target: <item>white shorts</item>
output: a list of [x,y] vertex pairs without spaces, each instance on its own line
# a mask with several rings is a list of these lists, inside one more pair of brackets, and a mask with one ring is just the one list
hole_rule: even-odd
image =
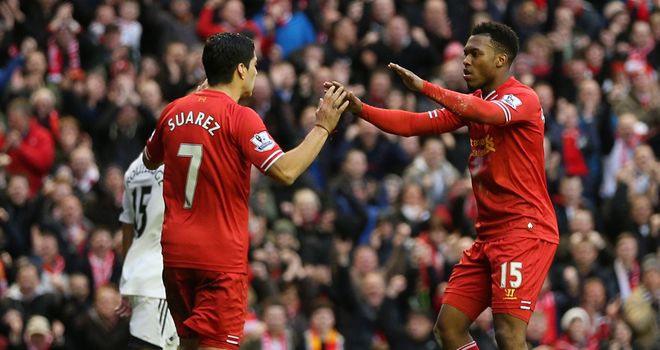
[[130,334],[144,341],[160,347],[165,350],[176,350],[179,342],[174,322],[169,311],[167,301],[163,299],[139,296],[128,296],[132,308],[132,312],[130,322]]

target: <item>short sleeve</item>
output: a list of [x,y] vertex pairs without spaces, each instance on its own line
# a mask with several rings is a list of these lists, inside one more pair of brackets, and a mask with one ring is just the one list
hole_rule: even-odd
[[263,122],[256,112],[247,107],[242,109],[236,134],[236,141],[244,156],[261,171],[265,173],[276,161],[285,154],[269,133],[266,128]]
[[162,137],[164,127],[167,119],[167,115],[173,107],[176,101],[174,101],[164,108],[161,113],[159,121],[155,129],[150,137],[147,141],[146,145],[144,149],[145,155],[147,159],[154,163],[162,163],[164,159],[164,147]]
[[132,202],[129,188],[125,185],[125,190],[123,195],[122,204],[122,211],[119,217],[119,221],[125,224],[133,224],[135,221],[135,216],[133,210]]
[[505,124],[513,124],[523,122],[533,122],[537,120],[543,121],[543,117],[539,100],[535,94],[526,91],[522,91],[519,93],[508,93],[499,98],[490,101],[503,110],[505,117]]

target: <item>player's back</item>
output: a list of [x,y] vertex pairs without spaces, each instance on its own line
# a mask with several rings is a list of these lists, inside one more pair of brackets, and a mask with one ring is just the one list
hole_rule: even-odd
[[[251,163],[261,165],[264,172],[282,153],[265,131],[254,132],[254,128],[265,130],[261,121],[254,111],[238,104],[224,93],[207,89],[187,96],[173,102],[164,111],[157,131],[162,139],[163,161],[166,167],[164,193],[166,208],[162,242],[165,265],[171,267],[183,267],[230,272],[245,273],[247,269],[248,234],[247,229],[248,214],[249,176]],[[263,164],[256,163],[263,158],[250,158],[250,148],[255,146],[264,158]]]
[[129,166],[124,176],[125,190],[123,210],[119,220],[124,223],[132,224],[134,228],[133,240],[124,261],[120,283],[120,290],[123,295],[134,295],[158,298],[165,298],[165,292],[162,280],[162,270],[163,266],[160,240],[164,209],[163,194],[163,187],[164,167],[162,166],[155,170],[150,170],[145,167],[141,156]]

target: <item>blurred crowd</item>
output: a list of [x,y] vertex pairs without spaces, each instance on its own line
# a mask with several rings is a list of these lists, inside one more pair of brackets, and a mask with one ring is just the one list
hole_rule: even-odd
[[[419,111],[438,108],[432,101],[410,93],[384,66],[394,61],[435,84],[468,93],[462,77],[463,45],[473,24],[494,20],[509,24],[520,36],[521,50],[512,68],[514,76],[537,91],[545,113],[547,186],[555,207],[561,235],[560,248],[529,325],[528,342],[535,349],[660,349],[659,311],[660,153],[660,1],[654,0],[102,0],[2,0],[0,12],[0,349],[125,349],[129,323],[115,314],[122,257],[119,227],[124,169],[139,155],[165,104],[191,91],[204,80],[201,55],[205,38],[219,31],[240,32],[256,40],[259,72],[252,97],[240,102],[258,111],[276,141],[286,150],[295,146],[315,124],[315,109],[326,79],[340,81],[373,106]],[[347,113],[316,161],[293,187],[283,187],[254,170],[250,203],[250,307],[242,348],[271,350],[440,349],[433,339],[432,328],[452,266],[476,237],[473,226],[477,211],[467,170],[470,140],[464,128],[450,134],[403,138],[390,135]],[[487,310],[474,323],[472,333],[481,350],[495,349],[491,314]]]

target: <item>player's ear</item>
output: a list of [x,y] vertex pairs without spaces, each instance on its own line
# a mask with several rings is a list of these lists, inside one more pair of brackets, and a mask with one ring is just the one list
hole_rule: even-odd
[[248,69],[243,63],[239,63],[237,67],[237,69],[239,76],[241,79],[245,79]]
[[496,54],[496,67],[499,68],[500,68],[508,64],[508,55],[507,55],[503,52],[501,52]]

